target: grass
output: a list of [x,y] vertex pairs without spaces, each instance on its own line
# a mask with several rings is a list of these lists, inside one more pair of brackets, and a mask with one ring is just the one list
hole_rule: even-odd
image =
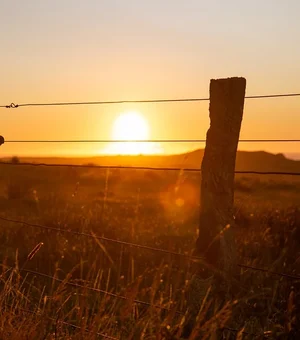
[[[192,277],[194,265],[190,259],[161,254],[144,249],[138,249],[67,233],[59,233],[9,222],[1,221],[0,226],[1,257],[0,290],[0,339],[103,339],[105,335],[120,339],[179,339],[183,329],[189,286]],[[0,170],[0,216],[52,227],[87,233],[190,254],[195,243],[198,224],[200,174],[161,173],[148,171],[120,170],[8,167],[2,166]],[[300,202],[300,182],[296,179],[281,177],[236,176],[236,189],[235,213],[239,262],[247,265],[296,275],[300,274],[300,213],[297,208]],[[300,298],[299,281],[265,273],[240,268],[239,288],[236,294],[238,302],[229,301],[215,312],[227,339],[259,339],[263,336],[275,339],[298,339]],[[215,327],[215,319],[205,318],[211,302],[210,295],[204,305],[190,339],[206,338]],[[116,298],[110,294],[120,295],[127,298]],[[145,301],[148,305],[134,302]]]

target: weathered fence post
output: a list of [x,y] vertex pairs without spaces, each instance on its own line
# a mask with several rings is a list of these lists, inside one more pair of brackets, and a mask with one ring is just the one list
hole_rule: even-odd
[[237,269],[236,262],[234,230],[233,223],[234,179],[235,161],[243,113],[246,84],[245,78],[234,78],[211,80],[210,85],[210,127],[207,133],[206,146],[202,163],[201,197],[199,234],[196,245],[196,255],[203,257],[204,261],[215,270],[200,265],[192,280],[190,288],[190,299],[189,306],[191,313],[195,318],[208,288],[212,286],[212,297],[222,296],[222,298],[228,297],[232,279]]

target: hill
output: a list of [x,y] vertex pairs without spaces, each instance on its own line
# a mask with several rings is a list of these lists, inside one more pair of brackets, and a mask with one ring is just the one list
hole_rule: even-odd
[[[176,155],[160,155],[151,156],[147,155],[133,156],[105,156],[72,158],[66,157],[29,157],[19,158],[23,162],[46,163],[65,164],[63,163],[74,164],[91,164],[115,166],[138,166],[161,167],[199,168],[200,168],[204,153],[204,149],[200,149],[188,153]],[[300,172],[300,161],[288,159],[282,154],[273,154],[262,151],[251,152],[243,151],[237,151],[236,170],[245,171],[277,171]],[[10,159],[6,158],[2,161],[7,161]]]

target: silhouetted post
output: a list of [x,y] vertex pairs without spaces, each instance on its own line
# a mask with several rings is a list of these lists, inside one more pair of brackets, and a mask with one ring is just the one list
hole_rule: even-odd
[[199,235],[196,244],[196,255],[203,257],[204,261],[216,270],[200,265],[191,282],[189,307],[193,316],[197,314],[208,289],[211,285],[212,297],[230,298],[230,290],[231,282],[237,269],[236,263],[233,210],[234,194],[234,174],[237,149],[243,113],[246,84],[245,78],[234,78],[211,80],[210,85],[210,127],[207,133],[206,146],[202,163],[202,173]]

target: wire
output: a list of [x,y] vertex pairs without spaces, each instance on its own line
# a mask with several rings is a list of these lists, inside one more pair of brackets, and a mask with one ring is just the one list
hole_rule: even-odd
[[[124,169],[139,170],[162,171],[174,171],[197,172],[201,172],[201,168],[191,168],[169,167],[159,167],[137,166],[118,166],[110,165],[78,164],[68,164],[46,163],[32,163],[28,162],[12,163],[0,161],[0,165],[17,166],[22,166],[45,167],[60,167],[83,168],[89,168],[112,169]],[[238,174],[243,174],[266,175],[279,175],[296,176],[300,176],[300,172],[291,172],[269,171],[243,171],[237,170],[233,173]]]
[[[9,105],[4,105],[0,106],[2,108],[12,108],[25,107],[32,106],[30,107],[39,106],[52,106],[87,105],[97,105],[116,104],[139,103],[159,103],[182,102],[190,102],[209,101],[211,98],[180,98],[178,99],[161,99],[139,100],[129,100],[107,101],[95,101],[73,102],[62,102],[40,103],[32,103],[16,104],[12,103]],[[245,99],[253,99],[268,98],[291,97],[300,96],[300,93],[288,93],[286,94],[278,94],[262,95],[258,95],[246,96]]]
[[[250,335],[254,337],[259,338],[257,337],[267,338],[267,335],[265,334],[261,334],[251,333],[243,331],[241,333],[246,335]],[[225,327],[222,329],[227,330],[231,332],[236,333],[240,332],[240,330],[228,327]]]
[[38,106],[60,106],[81,105],[96,105],[117,104],[139,103],[159,103],[180,102],[190,102],[207,101],[210,99],[208,98],[187,98],[185,99],[165,99],[143,100],[129,100],[107,101],[96,101],[74,102],[63,102],[41,103],[35,103],[17,104],[11,103],[10,105],[6,105],[5,108],[13,108],[24,107],[33,106],[31,107]]
[[246,174],[263,175],[279,175],[296,176],[300,176],[300,172],[290,172],[272,171],[236,171],[233,173],[238,174]]
[[62,167],[83,168],[90,168],[111,169],[125,169],[142,170],[146,170],[173,171],[179,171],[177,170],[185,171],[198,172],[202,170],[195,168],[189,168],[185,169],[181,168],[162,167],[158,167],[136,166],[109,166],[105,165],[83,164],[70,164],[38,163],[23,162],[17,163],[11,163],[0,161],[0,165],[19,166],[31,166],[38,167],[42,166],[47,167]]
[[203,261],[203,259],[199,257],[192,256],[190,255],[159,248],[148,246],[138,244],[129,242],[112,239],[100,236],[96,236],[88,233],[79,232],[70,230],[68,229],[64,229],[53,227],[29,223],[27,222],[10,219],[0,216],[0,220],[13,223],[20,224],[27,226],[59,232],[73,234],[79,236],[83,236],[104,241],[108,241],[109,242],[126,246],[133,247],[141,249],[149,250],[162,253],[169,254],[176,256],[179,256],[196,260],[200,260]]
[[[87,290],[99,293],[104,294],[111,297],[123,300],[130,300],[130,299],[124,296],[116,294],[96,288],[85,286],[75,283],[69,282],[65,282],[64,280],[56,278],[52,276],[31,270],[23,269],[25,272],[36,275],[44,277],[61,283],[65,283],[66,285],[78,288],[88,289]],[[138,300],[134,300],[132,301],[138,304],[143,305],[144,305],[148,307],[153,307],[168,311],[169,311],[169,309],[161,306],[155,305],[151,305],[153,304],[144,301]],[[177,313],[181,314],[183,313],[179,312]]]
[[[13,223],[20,224],[28,226],[33,227],[60,232],[72,234],[79,236],[83,236],[101,240],[106,241],[117,244],[139,248],[153,251],[187,258],[193,260],[199,261],[204,264],[204,258],[199,257],[181,253],[159,248],[141,245],[139,244],[122,241],[94,235],[86,233],[81,232],[73,231],[69,229],[64,229],[35,224],[17,220],[10,219],[0,216],[0,220]],[[249,269],[283,277],[295,280],[300,280],[300,276],[282,273],[270,271],[269,269],[258,268],[242,264],[237,264],[241,268]]]
[[299,280],[300,278],[300,276],[294,275],[283,273],[271,271],[268,269],[254,267],[247,265],[239,264],[237,265],[241,268],[254,270],[279,276],[291,279]]
[[[35,275],[53,280],[60,283],[63,283],[69,286],[79,288],[85,289],[102,294],[115,298],[127,301],[131,299],[125,296],[113,293],[103,290],[96,288],[85,286],[60,279],[50,275],[31,270],[27,269],[22,269],[24,272]],[[144,306],[157,308],[162,310],[169,311],[169,309],[158,305],[154,305],[148,302],[134,299],[133,302],[137,304],[144,305]],[[6,268],[10,270],[14,269],[14,267],[10,266],[6,266]],[[177,314],[184,315],[184,313],[179,311],[176,311]]]
[[[84,329],[85,332],[92,334],[98,335],[106,339],[115,340],[119,340],[119,338],[113,337],[102,333],[89,331],[88,329]],[[52,321],[58,322],[66,326],[69,326],[75,329],[79,329],[82,330],[82,327],[76,326],[78,325],[71,324],[71,323],[60,320],[56,321],[56,319],[51,318]]]
[[245,96],[245,99],[257,99],[268,98],[272,98],[289,97],[293,97],[300,96],[300,93],[287,93],[285,94],[277,94],[263,95],[259,95]]
[[[119,340],[119,339],[102,333],[89,331],[88,329],[83,329],[83,328],[65,321],[55,319],[48,316],[47,317],[48,319],[55,322],[63,324],[67,326],[69,326],[75,329],[79,329],[82,330],[82,329],[86,332],[91,334],[95,334],[103,337],[104,338],[112,340]],[[31,310],[22,308],[18,306],[17,309],[24,312],[35,315],[42,315],[42,314]],[[9,304],[4,304],[8,307],[13,308],[13,306]]]
[[[46,317],[49,319],[56,322],[61,323],[67,326],[69,326],[76,329],[81,329],[82,331],[82,327],[77,326],[68,322],[63,321],[61,320],[57,320],[53,318],[49,317]],[[94,333],[88,330],[89,329],[84,329],[84,331],[89,332],[87,333],[99,335],[105,338],[113,340],[118,340],[118,338],[117,338],[103,334],[98,332]],[[36,312],[31,310],[18,307],[18,310],[31,314],[40,314]],[[227,327],[222,328],[231,332],[237,333],[240,332],[238,329]],[[258,334],[251,333],[243,331],[242,330],[242,334],[256,336],[257,338]],[[4,304],[8,307],[13,308],[13,306],[8,304]],[[263,333],[261,336],[266,337]]]
[[168,167],[158,167],[136,166],[111,166],[107,165],[81,164],[65,164],[43,163],[32,163],[28,162],[12,163],[4,162],[0,161],[0,165],[24,166],[31,166],[38,167],[42,166],[47,167],[64,167],[85,168],[90,168],[111,169],[124,169],[141,170],[145,170],[172,171],[180,171],[178,170],[184,171],[199,172],[202,170],[195,168],[185,168],[187,169],[175,167],[174,168]]
[[[98,292],[111,296],[115,298],[120,298],[123,300],[130,300],[124,296],[110,293],[106,291],[102,291],[98,289],[84,286],[78,284],[74,284],[70,282],[62,280],[50,275],[45,274],[31,270],[23,269],[24,272],[35,275],[51,279],[52,280],[62,283],[64,282],[67,285],[74,286],[78,288],[81,288]],[[151,306],[159,309],[169,311],[169,309],[161,306],[153,305],[150,303],[144,301],[134,300],[133,301],[133,302],[151,307]],[[73,327],[77,329],[83,329],[80,327],[61,320],[57,322],[63,323],[69,326]],[[222,328],[232,332],[236,333],[240,331],[239,330],[234,328],[226,327]],[[117,339],[100,333],[96,333],[97,335],[101,335],[107,338],[108,339]],[[186,312],[175,311],[176,314],[184,316]],[[19,309],[24,311],[30,313],[36,314],[37,313],[29,310],[24,310],[23,308],[19,308]],[[243,331],[242,334],[257,336],[257,334],[253,334]],[[86,332],[91,333],[93,333],[92,332],[86,329],[85,330]],[[49,317],[47,317],[51,320],[56,321],[56,320]],[[14,269],[13,267],[9,267],[9,269]],[[12,307],[11,305],[6,304],[7,306]]]
[[[106,139],[94,140],[81,140],[8,140],[4,143],[205,143],[207,139],[159,139],[137,140],[110,140]],[[274,142],[278,143],[283,142],[300,142],[300,139],[242,139],[238,141],[241,143],[257,143],[255,142],[264,143],[269,143]]]

